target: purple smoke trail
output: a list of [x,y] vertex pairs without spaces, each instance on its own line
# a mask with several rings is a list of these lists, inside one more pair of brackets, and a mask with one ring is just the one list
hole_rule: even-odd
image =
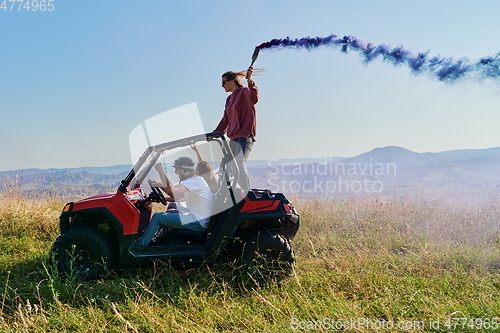
[[477,74],[483,78],[496,78],[500,76],[500,52],[493,56],[489,56],[473,62],[466,58],[456,60],[452,58],[447,58],[439,56],[429,57],[429,52],[419,53],[407,50],[402,46],[397,46],[392,48],[385,44],[375,45],[357,37],[353,36],[345,36],[341,37],[333,34],[326,37],[308,37],[297,39],[291,39],[288,37],[284,39],[275,39],[261,44],[256,47],[261,50],[265,49],[302,48],[310,50],[322,46],[329,46],[331,45],[340,47],[342,52],[346,53],[351,49],[359,52],[364,59],[364,63],[367,64],[373,60],[380,56],[385,60],[396,65],[407,65],[415,73],[430,73],[442,81],[454,81],[463,77],[467,74]]

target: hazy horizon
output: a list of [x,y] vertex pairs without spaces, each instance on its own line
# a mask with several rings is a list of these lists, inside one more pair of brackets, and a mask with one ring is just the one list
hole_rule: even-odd
[[[378,149],[395,148],[399,148],[418,154],[422,154],[431,153],[436,154],[453,152],[468,151],[481,151],[493,149],[500,149],[500,147],[494,147],[474,149],[462,149],[450,150],[438,152],[415,152],[406,148],[398,146],[387,146],[383,147],[375,147],[370,150],[366,151],[354,156],[331,156],[309,157],[284,158],[276,159],[271,158],[267,159],[250,159],[246,162],[250,165],[255,164],[257,162],[267,161],[267,162],[276,160],[277,161],[289,161],[312,160],[321,162],[324,161],[331,162],[335,162],[339,159],[341,160],[354,158],[361,155],[371,152]],[[31,168],[26,168],[7,170],[0,170],[0,173],[10,172],[24,170],[54,170],[77,169],[89,169],[93,168],[97,169],[102,168],[109,168],[123,166],[130,167],[134,165],[134,162],[129,164],[117,164],[98,166],[87,165],[67,168],[61,167],[57,167],[39,168],[35,167]]]
[[[498,54],[500,47],[496,42],[500,27],[496,14],[500,3],[486,0],[479,6],[475,3],[425,0],[417,2],[323,1],[314,2],[290,1],[215,2],[196,1],[176,3],[152,0],[142,5],[126,0],[117,3],[92,0],[83,2],[54,0],[52,10],[29,11],[17,1],[0,10],[1,43],[0,60],[5,65],[0,69],[1,111],[5,144],[0,147],[0,170],[130,164],[129,135],[137,126],[163,112],[191,103],[197,103],[204,132],[212,132],[221,118],[227,93],[221,87],[221,74],[229,70],[242,71],[249,66],[255,46],[276,38],[339,35],[352,35],[377,45],[402,46],[407,50],[424,53],[429,56],[474,62]],[[262,50],[254,66],[264,69],[255,79],[260,90],[260,99],[257,105],[257,139],[250,158],[254,160],[331,156],[356,156],[375,147],[400,146],[415,152],[438,152],[461,149],[481,149],[500,146],[497,125],[500,121],[500,79],[480,79],[471,75],[455,82],[439,81],[434,75],[414,74],[406,64],[395,65],[379,57],[366,66],[358,51],[333,47],[321,47],[313,50]],[[159,124],[170,132],[180,125],[167,120]],[[228,23],[236,16],[240,22]]]

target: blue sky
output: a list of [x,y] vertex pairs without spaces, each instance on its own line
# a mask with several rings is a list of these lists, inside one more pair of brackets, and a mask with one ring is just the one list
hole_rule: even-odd
[[[0,9],[0,112],[2,124],[2,144],[0,148],[0,171],[24,168],[57,168],[130,164],[129,134],[140,123],[165,111],[196,101],[206,131],[212,130],[221,118],[226,94],[220,85],[221,73],[230,70],[244,70],[249,65],[254,46],[274,38],[337,35],[354,35],[377,44],[402,45],[417,51],[430,51],[431,55],[467,57],[473,60],[500,52],[500,22],[497,17],[500,3],[493,1],[470,2],[413,0],[407,1],[182,1],[100,1],[53,0],[54,10],[50,12],[20,10]],[[500,147],[500,81],[466,81],[449,84],[424,75],[416,76],[407,69],[377,60],[365,67],[356,52],[342,54],[338,49],[325,47],[311,51],[285,50],[261,53],[255,65],[266,70],[255,79],[260,89],[257,141],[250,159],[290,158],[357,155],[377,147],[396,145],[418,152],[435,152],[455,149]]]

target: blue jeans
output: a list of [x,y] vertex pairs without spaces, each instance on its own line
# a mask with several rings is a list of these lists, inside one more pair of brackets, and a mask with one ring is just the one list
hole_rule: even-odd
[[154,236],[159,230],[162,226],[166,226],[175,229],[185,229],[200,232],[204,232],[206,229],[196,220],[195,216],[191,214],[185,215],[181,218],[185,221],[188,220],[194,221],[189,223],[183,224],[182,223],[180,214],[176,213],[160,213],[162,212],[154,214],[149,224],[141,238],[136,242],[140,246],[147,246],[151,241]]
[[238,183],[242,189],[246,192],[250,190],[250,181],[248,173],[246,166],[246,162],[253,147],[254,141],[253,137],[246,138],[239,138],[235,140],[231,140],[229,144],[239,170],[239,174]]

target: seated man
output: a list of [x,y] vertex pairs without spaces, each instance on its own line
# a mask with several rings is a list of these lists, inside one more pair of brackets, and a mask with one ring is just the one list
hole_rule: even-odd
[[161,227],[165,226],[176,229],[184,229],[202,232],[206,230],[212,212],[213,202],[213,195],[204,179],[198,175],[195,174],[194,163],[190,157],[178,157],[174,163],[175,173],[179,176],[180,184],[174,186],[169,180],[166,175],[161,164],[157,164],[155,168],[159,174],[162,184],[157,183],[160,188],[177,202],[184,201],[185,205],[178,204],[178,213],[167,212],[165,213],[155,213],[141,238],[136,242],[140,246],[147,246]]

